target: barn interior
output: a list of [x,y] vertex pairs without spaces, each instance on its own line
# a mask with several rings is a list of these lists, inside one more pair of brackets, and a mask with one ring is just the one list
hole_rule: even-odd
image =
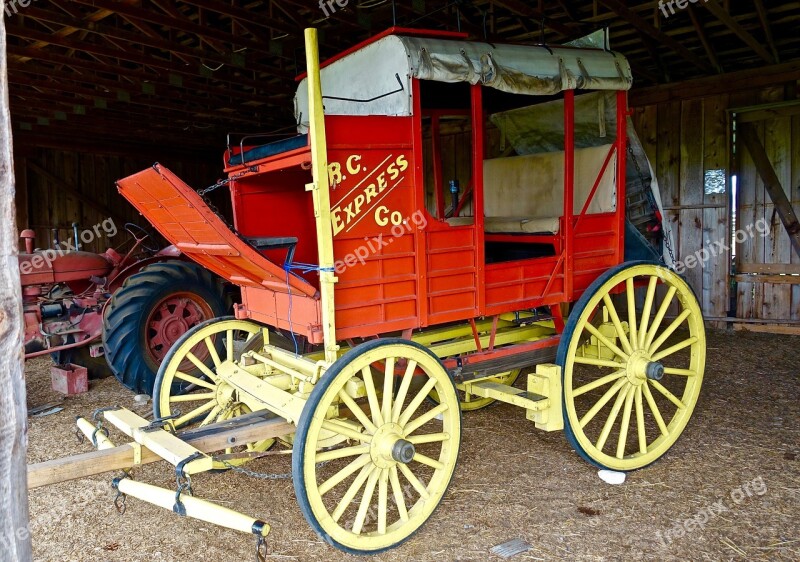
[[[800,558],[800,528],[796,519],[798,482],[797,345],[800,328],[800,137],[800,2],[705,0],[578,0],[338,0],[314,2],[293,0],[5,0],[4,22],[17,230],[31,229],[37,248],[46,248],[111,219],[120,227],[83,240],[82,251],[99,252],[131,241],[125,223],[148,227],[147,222],[118,192],[116,182],[159,161],[197,190],[215,186],[224,176],[225,160],[244,138],[282,139],[296,132],[294,99],[298,77],[306,71],[303,29],[317,28],[322,61],[393,27],[461,32],[478,41],[548,47],[570,44],[602,46],[627,57],[634,80],[628,95],[631,122],[652,169],[637,171],[658,181],[663,225],[671,234],[665,249],[697,297],[709,335],[706,382],[696,415],[672,456],[628,477],[623,487],[608,487],[555,435],[535,432],[501,403],[463,420],[472,440],[463,445],[457,483],[431,522],[407,544],[377,559],[462,560],[500,558],[489,549],[518,537],[530,547],[514,559],[592,559],[649,556],[667,560],[736,558],[762,560]],[[120,519],[106,490],[96,492],[109,478],[96,477],[30,490],[34,559],[114,560],[243,559],[252,556],[252,544],[214,526],[177,519],[152,506],[132,504]],[[248,505],[269,515],[277,532],[268,560],[351,559],[327,546],[306,525],[293,500],[291,479],[256,479],[239,474],[210,474],[203,488],[224,505]],[[67,410],[29,421],[29,464],[77,453],[79,446],[67,440],[75,416],[114,402],[138,408],[134,395],[111,378],[92,382],[90,393],[65,401],[52,389],[48,356],[27,362],[28,408],[50,405]],[[472,164],[467,118],[442,123],[436,142],[444,155],[441,166],[463,177]],[[458,103],[458,86],[437,84],[424,93],[429,108]],[[205,194],[224,217],[232,214],[229,192],[222,186]],[[507,142],[499,127],[487,129],[487,154],[503,156]],[[172,485],[152,464],[141,469],[141,478]],[[486,102],[504,112],[512,108],[499,96]],[[276,477],[271,458],[253,464]],[[433,160],[425,160],[425,174],[435,186]],[[166,242],[151,230],[152,243],[162,247]],[[727,515],[713,512],[722,500]],[[429,210],[438,205],[430,190]],[[497,262],[517,258],[497,254]]]

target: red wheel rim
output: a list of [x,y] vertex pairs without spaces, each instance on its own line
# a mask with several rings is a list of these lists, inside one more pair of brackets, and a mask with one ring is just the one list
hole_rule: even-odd
[[[200,299],[193,293],[180,292],[171,294],[156,305],[147,319],[146,326],[146,339],[149,355],[156,364],[160,364],[174,343],[187,331],[198,324],[215,316],[208,303]],[[208,352],[205,346],[198,346],[195,355],[202,361],[207,358]],[[189,365],[181,365],[182,370]]]

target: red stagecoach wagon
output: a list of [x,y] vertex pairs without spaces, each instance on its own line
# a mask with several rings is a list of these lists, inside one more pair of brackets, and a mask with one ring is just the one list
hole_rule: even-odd
[[[516,405],[542,430],[564,430],[570,445],[591,464],[622,471],[640,468],[663,456],[685,428],[699,394],[705,359],[704,321],[694,294],[662,257],[657,194],[649,167],[627,126],[630,68],[623,56],[607,50],[468,42],[462,34],[393,29],[318,65],[314,30],[307,32],[308,75],[299,82],[295,103],[298,133],[262,145],[247,137],[225,153],[226,183],[233,201],[233,227],[221,220],[195,191],[160,164],[118,182],[120,191],[162,234],[195,261],[242,288],[242,300],[233,317],[215,319],[195,327],[173,346],[163,363],[154,388],[155,425],[125,410],[106,411],[105,419],[177,466],[178,493],[123,478],[115,482],[120,492],[170,507],[175,511],[255,533],[261,540],[269,528],[265,523],[183,494],[190,475],[216,468],[239,468],[277,443],[291,447],[294,485],[301,508],[312,528],[330,544],[352,553],[378,552],[403,542],[425,522],[442,498],[453,475],[461,438],[461,414],[500,401]],[[168,431],[199,426],[207,431],[266,413],[291,423],[292,432],[279,436],[254,435],[219,453],[204,453]],[[514,386],[522,370],[528,369],[526,384]]]

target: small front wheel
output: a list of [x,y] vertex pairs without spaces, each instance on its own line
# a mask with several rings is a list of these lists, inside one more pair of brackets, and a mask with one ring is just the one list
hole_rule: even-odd
[[[294,488],[303,514],[320,537],[343,551],[355,554],[376,553],[396,546],[409,538],[432,514],[446,492],[455,468],[461,438],[461,415],[457,393],[452,380],[437,357],[419,344],[396,338],[386,338],[361,344],[340,357],[321,378],[311,393],[298,424],[293,453]],[[424,399],[435,389],[442,403],[436,407]],[[343,444],[335,448],[325,448],[336,439]]]

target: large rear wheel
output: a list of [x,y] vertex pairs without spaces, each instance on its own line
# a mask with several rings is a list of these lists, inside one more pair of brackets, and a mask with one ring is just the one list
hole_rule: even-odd
[[207,320],[224,315],[228,308],[221,280],[197,264],[179,261],[171,261],[151,265],[130,276],[112,298],[106,310],[103,326],[103,340],[106,359],[113,373],[122,384],[135,392],[151,395],[157,371],[173,344],[191,328]]
[[564,415],[565,433],[569,442],[583,458],[599,467],[623,471],[638,469],[657,460],[675,443],[688,423],[698,399],[704,372],[706,345],[703,317],[698,301],[688,284],[674,272],[662,266],[647,262],[629,262],[612,269],[595,281],[583,294],[569,318],[558,350],[557,361],[563,370]]

